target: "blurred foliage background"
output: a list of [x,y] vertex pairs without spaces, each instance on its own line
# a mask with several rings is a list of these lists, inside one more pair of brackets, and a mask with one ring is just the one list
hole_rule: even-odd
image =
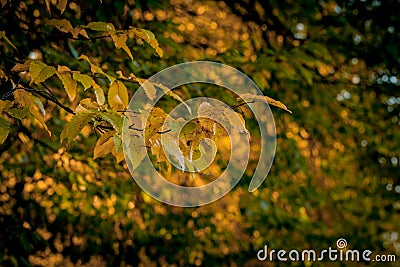
[[[302,1],[284,0],[196,1],[182,0],[160,1],[109,0],[77,1],[57,0],[34,1],[2,1],[0,19],[1,99],[12,101],[15,86],[25,73],[10,70],[18,63],[22,64],[27,59],[40,59],[48,65],[68,65],[72,70],[87,71],[89,66],[76,58],[85,54],[106,72],[115,75],[116,70],[146,78],[168,66],[194,60],[209,60],[224,63],[239,69],[253,79],[266,95],[283,101],[294,114],[273,107],[277,132],[277,148],[275,160],[266,182],[256,192],[248,193],[247,189],[256,161],[251,162],[245,176],[230,194],[212,204],[196,208],[177,208],[160,203],[147,196],[132,180],[125,164],[111,155],[93,160],[93,152],[99,133],[88,124],[77,138],[68,145],[60,143],[60,134],[66,121],[71,119],[68,109],[75,110],[83,97],[95,98],[93,92],[78,90],[78,97],[71,101],[60,82],[52,78],[47,85],[58,102],[52,101],[37,92],[47,88],[38,86],[32,91],[44,105],[45,115],[43,120],[52,133],[51,138],[37,119],[25,117],[14,111],[15,118],[8,118],[9,132],[0,149],[0,266],[255,266],[259,265],[280,266],[279,262],[259,262],[255,254],[266,244],[273,249],[324,249],[335,246],[337,238],[345,238],[352,249],[370,249],[376,254],[395,254],[400,258],[400,183],[399,168],[400,146],[399,15],[400,3],[395,0]],[[68,31],[58,30],[47,23],[51,19],[67,19],[73,27],[94,22],[110,22],[119,30],[126,30],[131,26],[152,31],[164,53],[161,58],[150,45],[127,40],[133,59],[122,49],[116,49],[111,38],[74,36]],[[184,100],[201,94],[224,99],[224,90],[189,85],[178,92]],[[351,265],[359,266],[365,263],[324,262],[332,266]],[[130,97],[139,85],[134,83],[126,83]],[[319,263],[299,262],[292,265],[318,266]],[[249,119],[246,125],[251,129],[258,126]],[[251,157],[257,160],[257,143]]]

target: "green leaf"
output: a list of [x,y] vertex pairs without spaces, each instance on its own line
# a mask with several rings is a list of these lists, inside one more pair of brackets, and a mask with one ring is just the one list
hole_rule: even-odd
[[90,22],[89,24],[85,26],[81,26],[81,27],[86,28],[88,28],[95,31],[99,31],[110,32],[115,31],[115,28],[113,24],[112,23],[98,22]]
[[86,90],[91,87],[94,82],[94,80],[89,76],[85,74],[75,73],[73,75],[73,79],[76,81],[81,83],[84,88],[84,90]]
[[67,139],[68,143],[70,143],[81,131],[97,114],[97,112],[89,111],[83,111],[85,112],[80,112],[76,114],[72,117],[71,121],[67,123],[64,127],[64,129],[60,137],[60,141]]
[[4,143],[5,139],[6,140],[10,130],[10,123],[2,117],[0,115],[0,144]]
[[24,106],[26,107],[16,108],[11,108],[7,110],[7,113],[11,116],[20,120],[26,118],[29,114],[29,106]]
[[63,19],[57,20],[59,19],[51,19],[45,24],[56,27],[59,31],[67,33],[70,33],[73,29],[73,28],[69,20]]
[[31,80],[30,84],[34,83],[38,84],[44,81],[52,76],[57,73],[55,68],[53,66],[49,66],[39,60],[33,60],[29,67],[29,71],[31,76]]
[[118,134],[122,134],[122,130],[124,118],[123,116],[117,113],[111,112],[113,111],[109,111],[107,112],[102,112],[98,113],[98,116],[106,121],[111,124]]

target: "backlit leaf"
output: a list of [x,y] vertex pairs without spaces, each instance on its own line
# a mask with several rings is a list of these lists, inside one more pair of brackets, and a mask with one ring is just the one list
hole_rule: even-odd
[[148,30],[137,28],[135,28],[131,27],[129,31],[133,33],[133,34],[141,39],[147,43],[153,48],[155,49],[157,54],[161,57],[163,56],[163,52],[161,48],[160,49],[159,44],[157,40],[152,32]]
[[153,135],[160,131],[161,127],[162,127],[167,115],[164,110],[158,107],[154,107],[151,111],[147,119],[146,124],[145,131],[145,135],[146,140],[150,139]]
[[112,23],[98,22],[91,22],[87,25],[82,27],[91,29],[92,30],[97,31],[101,31],[108,32],[115,31],[115,28],[113,24]]
[[123,123],[124,119],[123,115],[110,111],[108,112],[102,112],[98,113],[98,116],[112,125],[115,130],[116,130],[118,134],[121,134],[122,130]]
[[74,115],[70,121],[64,126],[64,129],[60,137],[60,141],[67,139],[68,143],[70,143],[81,131],[96,115],[98,113],[90,111],[86,111],[84,112],[80,112]]
[[34,83],[38,84],[44,81],[52,76],[57,73],[55,68],[53,66],[49,66],[39,60],[33,60],[29,67],[29,71],[31,76],[31,80],[30,84]]
[[67,70],[68,68],[64,66],[58,66],[58,70],[57,74],[60,79],[61,80],[65,90],[70,100],[72,101],[75,99],[77,92],[77,81],[72,77],[71,72],[70,72]]
[[98,140],[94,148],[94,154],[93,159],[95,159],[106,155],[111,153],[114,146],[114,140],[113,135],[116,133],[113,131],[109,132],[107,132],[102,135]]
[[266,101],[269,105],[272,105],[280,108],[290,113],[292,113],[283,103],[279,101],[266,96],[255,95],[250,93],[240,94],[240,98],[238,98],[238,101],[241,97],[243,99],[247,102],[258,102],[256,101],[262,102]]
[[89,76],[85,74],[75,73],[73,75],[73,79],[76,81],[81,83],[84,88],[84,90],[86,90],[91,87],[94,82],[94,80]]
[[105,98],[104,91],[100,86],[95,83],[93,83],[93,87],[95,92],[96,98],[97,103],[100,105],[104,105],[105,101]]
[[108,92],[108,102],[109,104],[114,110],[123,109],[128,105],[129,101],[129,99],[127,89],[123,83],[117,80],[111,84],[111,85]]
[[128,37],[127,34],[123,33],[125,34],[111,34],[111,37],[114,43],[114,44],[117,49],[122,49],[127,53],[131,60],[133,60],[133,56],[129,48],[126,43]]
[[78,59],[82,59],[88,62],[91,68],[91,72],[94,74],[99,73],[97,74],[101,74],[107,77],[111,83],[112,82],[115,81],[115,78],[107,74],[98,66],[92,63],[90,59],[85,55],[81,55]]

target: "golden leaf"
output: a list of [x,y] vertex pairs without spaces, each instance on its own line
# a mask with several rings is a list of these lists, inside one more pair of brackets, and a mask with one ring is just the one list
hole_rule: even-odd
[[123,49],[128,55],[131,59],[132,60],[133,60],[133,56],[129,48],[126,43],[128,36],[127,38],[127,34],[111,34],[111,37],[113,41],[116,48],[119,49]]
[[109,132],[107,132],[102,135],[98,140],[94,148],[94,154],[93,159],[95,159],[106,155],[111,153],[113,148],[114,148],[114,144],[113,135],[116,133],[113,131]]
[[115,110],[117,110],[121,108],[124,109],[128,106],[129,100],[127,89],[123,83],[117,80],[111,84],[111,85],[108,92],[108,102],[111,107]]
[[33,60],[29,67],[29,71],[31,76],[31,80],[30,84],[34,83],[38,84],[44,81],[52,76],[57,73],[55,68],[53,66],[49,66],[39,60]]

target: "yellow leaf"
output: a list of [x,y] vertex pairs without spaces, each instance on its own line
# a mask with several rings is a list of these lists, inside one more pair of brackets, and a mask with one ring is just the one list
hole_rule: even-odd
[[19,89],[14,92],[14,98],[15,102],[19,104],[22,107],[29,107],[33,104],[29,93],[21,89]]
[[262,102],[266,101],[269,105],[272,105],[280,108],[290,113],[292,113],[283,103],[279,101],[266,96],[255,95],[250,93],[240,94],[240,98],[238,98],[238,100],[243,99],[247,102]]
[[33,60],[29,67],[29,71],[31,76],[31,80],[30,84],[34,83],[38,84],[44,81],[49,78],[55,74],[56,74],[56,70],[53,66],[49,66],[39,60]]
[[122,110],[128,106],[129,100],[127,89],[123,83],[117,80],[111,84],[111,85],[108,92],[108,102],[111,107],[115,110],[119,110],[122,106]]
[[84,88],[84,90],[86,90],[91,87],[94,82],[94,80],[89,76],[85,74],[75,73],[73,75],[73,79],[76,81],[81,83]]
[[29,111],[33,116],[41,125],[48,133],[51,137],[51,133],[45,123],[44,119],[43,114],[39,111],[40,107],[38,107],[34,96],[28,92],[27,92],[23,90],[16,90],[14,93],[14,98],[16,103],[17,103],[22,107],[29,107]]
[[41,125],[47,132],[49,135],[50,137],[51,135],[51,133],[46,124],[44,120],[43,114],[41,113],[36,109],[35,108],[31,108],[30,111],[33,116]]
[[148,140],[155,134],[160,131],[161,127],[162,127],[167,115],[163,109],[156,107],[154,107],[151,111],[148,117],[146,122],[145,133],[145,139]]
[[89,98],[85,98],[83,99],[78,103],[84,108],[90,110],[94,110],[98,109],[99,106],[98,105],[96,102],[92,101],[93,100]]
[[114,148],[114,142],[113,135],[116,133],[113,131],[109,132],[107,132],[102,135],[98,140],[96,143],[94,150],[94,154],[93,159],[95,159],[111,153],[113,148]]
[[57,74],[60,79],[61,80],[65,90],[66,91],[69,98],[72,102],[75,98],[77,93],[77,81],[73,79],[68,67],[62,66],[58,66],[58,72]]
[[59,31],[67,33],[71,32],[73,29],[73,28],[69,20],[63,19],[57,20],[59,19],[51,19],[45,24],[56,27]]
[[81,26],[81,27],[86,28],[88,28],[95,31],[102,31],[106,32],[115,31],[115,28],[113,24],[112,23],[98,22],[90,22],[89,24],[85,26]]
[[152,83],[150,82],[145,82],[148,80],[140,78],[136,78],[136,79],[143,87],[145,91],[146,95],[150,100],[154,100],[154,99],[156,95],[156,89]]
[[6,110],[10,108],[13,104],[11,101],[5,100],[0,100],[0,114],[5,108]]
[[87,39],[91,39],[90,38],[87,33],[85,29],[83,29],[79,26],[76,27],[70,31],[72,35],[74,38],[78,38],[79,35],[81,35]]
[[98,73],[103,75],[107,77],[108,78],[110,82],[112,82],[116,80],[115,78],[107,74],[98,66],[92,63],[89,58],[85,55],[81,55],[78,59],[80,59],[84,60],[88,62],[91,68],[91,72],[94,74]]
[[58,3],[58,7],[61,13],[62,15],[65,10],[68,2],[68,0],[59,0]]
[[158,55],[161,57],[163,56],[163,52],[161,48],[160,49],[159,44],[154,35],[152,32],[144,29],[136,28],[131,27],[129,31],[139,38],[148,43],[151,47],[155,49]]
[[71,70],[66,66],[62,66],[58,65],[57,70],[58,73],[70,72]]
[[93,83],[93,87],[95,92],[97,103],[100,105],[104,105],[105,101],[105,97],[103,89],[98,85],[95,83]]
[[133,56],[129,48],[126,43],[128,36],[127,38],[127,34],[111,34],[111,37],[113,41],[116,48],[119,49],[123,49],[128,55],[131,59],[132,60],[133,60]]

